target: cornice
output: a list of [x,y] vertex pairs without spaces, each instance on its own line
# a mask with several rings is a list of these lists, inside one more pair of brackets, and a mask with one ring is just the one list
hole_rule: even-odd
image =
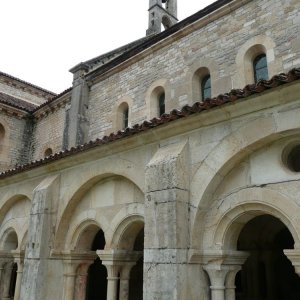
[[54,100],[46,102],[46,103],[39,107],[33,112],[33,116],[38,120],[40,120],[52,113],[53,113],[60,109],[64,108],[67,104],[71,102],[71,93],[70,91],[68,92],[63,94],[59,97],[54,99]]
[[30,83],[17,78],[5,73],[1,72],[0,73],[0,81],[4,83],[9,86],[12,86],[27,93],[29,93],[35,96],[49,100],[55,96],[56,96],[56,93],[54,93],[45,89],[41,88]]

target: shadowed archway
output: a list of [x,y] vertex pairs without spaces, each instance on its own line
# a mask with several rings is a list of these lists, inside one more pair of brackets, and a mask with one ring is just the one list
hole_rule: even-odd
[[[107,272],[106,268],[102,263],[102,262],[98,256],[94,262],[89,268],[88,271],[86,291],[86,300],[97,300],[101,299],[106,300],[107,294]],[[103,250],[105,246],[105,238],[104,233],[100,228],[95,236],[90,250],[95,251],[99,250]]]
[[240,233],[237,244],[237,250],[246,251],[250,253],[248,258],[242,267],[242,270],[237,274],[235,282],[236,288],[236,300],[248,300],[252,299],[261,300],[292,300],[300,299],[300,277],[296,274],[293,266],[283,252],[284,249],[294,249],[294,240],[288,228],[278,219],[270,215],[262,215],[253,218],[245,225]]

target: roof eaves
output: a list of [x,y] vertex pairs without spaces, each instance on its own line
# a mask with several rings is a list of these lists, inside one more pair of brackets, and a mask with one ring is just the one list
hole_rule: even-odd
[[103,145],[125,138],[132,136],[151,129],[174,121],[179,119],[188,117],[195,114],[198,114],[205,111],[244,99],[244,100],[255,94],[259,94],[285,84],[300,80],[300,68],[294,68],[286,74],[282,73],[273,77],[269,81],[262,80],[255,84],[248,85],[243,89],[230,90],[230,92],[211,99],[207,99],[203,102],[195,102],[192,106],[186,105],[180,110],[173,109],[169,114],[165,114],[158,118],[154,118],[149,121],[145,121],[141,124],[137,124],[122,131],[117,132],[104,137],[70,149],[62,151],[45,158],[31,162],[25,165],[15,167],[15,168],[0,173],[0,179],[1,179],[45,165],[56,161],[91,149]]
[[58,95],[57,94],[48,90],[45,89],[33,84],[26,81],[22,80],[18,78],[8,74],[0,71],[0,76],[3,76],[13,80],[17,81],[21,83],[29,86],[40,91],[48,94],[54,96]]
[[72,87],[70,87],[54,97],[46,102],[45,102],[31,111],[31,113],[34,113],[46,106],[50,104],[56,100],[60,98],[71,91],[72,91]]

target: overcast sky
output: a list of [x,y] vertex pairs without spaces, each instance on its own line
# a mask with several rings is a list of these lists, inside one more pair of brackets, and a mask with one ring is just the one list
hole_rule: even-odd
[[[68,70],[78,63],[92,58],[144,36],[148,25],[148,12],[149,0],[33,0],[9,0],[0,2],[0,12],[1,43],[0,52],[0,71],[4,72],[57,93],[61,92],[72,85],[72,75]],[[214,2],[216,0],[178,0],[178,14],[179,20],[183,19]]]

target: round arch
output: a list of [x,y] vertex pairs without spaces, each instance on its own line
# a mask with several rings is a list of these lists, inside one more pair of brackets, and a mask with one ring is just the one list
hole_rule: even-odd
[[88,244],[92,245],[92,242],[97,232],[101,229],[105,232],[105,227],[101,224],[92,216],[87,216],[83,213],[76,219],[75,223],[80,225],[70,227],[67,233],[66,240],[64,248],[72,250],[78,249],[79,250],[87,250],[89,251],[91,247],[84,247]]
[[237,74],[233,77],[234,81],[233,88],[241,88],[248,84],[253,83],[254,80],[252,68],[252,62],[255,56],[262,53],[265,53],[267,58],[269,74],[270,78],[274,75],[280,73],[281,69],[282,68],[278,68],[278,58],[277,61],[277,65],[275,62],[275,52],[274,50],[276,45],[273,40],[269,37],[264,35],[259,35],[252,38],[245,43],[240,47],[236,57],[236,66]]
[[279,115],[276,119],[272,116],[265,117],[264,119],[258,119],[250,122],[239,128],[230,135],[225,137],[209,154],[206,158],[196,169],[192,178],[190,187],[191,193],[191,204],[198,208],[194,216],[191,220],[191,226],[193,231],[192,236],[197,235],[197,228],[194,224],[203,217],[203,212],[209,207],[213,194],[217,187],[232,168],[245,158],[246,156],[260,148],[274,141],[282,138],[299,134],[300,123],[300,119],[294,120],[293,118],[287,119]]
[[[134,166],[131,162],[128,168],[128,160],[124,161],[120,159],[116,159],[114,165],[117,169],[126,164],[127,167],[124,166],[123,170],[129,169],[131,173],[126,175],[115,172],[110,172],[104,173],[100,175],[95,175],[90,169],[88,174],[83,174],[80,178],[82,181],[79,181],[75,187],[79,186],[71,195],[69,199],[66,203],[64,208],[63,208],[61,216],[59,216],[59,221],[56,232],[55,244],[55,248],[59,249],[64,247],[66,243],[66,236],[69,230],[69,219],[67,216],[71,214],[76,208],[79,203],[87,191],[88,191],[96,184],[107,178],[112,177],[122,177],[130,182],[134,185],[144,194],[143,190],[141,189],[141,185],[136,184],[136,182],[140,182],[140,178],[138,178],[138,172],[133,173]],[[77,224],[79,224],[84,221],[85,218],[91,218],[83,214],[82,217]],[[106,231],[109,227],[104,225],[106,224],[101,224],[104,231]],[[104,162],[101,166],[103,170],[107,166]],[[67,239],[71,242],[70,236],[69,234]],[[109,164],[111,168],[111,160]],[[85,180],[83,183],[83,178]]]
[[124,250],[132,250],[133,248],[134,241],[139,232],[143,229],[144,225],[144,219],[143,215],[139,214],[132,214],[123,219],[114,231],[110,247],[113,248]]
[[128,113],[128,126],[130,126],[132,125],[131,121],[132,121],[131,117],[132,113],[133,102],[132,98],[128,96],[125,96],[123,97],[117,101],[113,108],[112,113],[112,132],[116,132],[123,129],[122,126],[123,114],[122,116],[123,110],[127,105]]
[[270,215],[280,220],[288,229],[293,237],[295,244],[295,248],[300,247],[300,223],[297,218],[300,214],[300,209],[296,203],[280,193],[266,188],[247,188],[227,197],[220,206],[213,208],[206,216],[204,222],[205,226],[203,232],[203,238],[196,243],[198,247],[202,244],[208,249],[227,250],[236,250],[237,241],[241,231],[250,220],[261,215]]
[[0,236],[0,249],[6,251],[15,250],[18,248],[19,244],[19,239],[17,234],[17,230],[14,229],[16,228],[10,227],[6,229],[3,234],[1,238]]
[[147,90],[145,94],[145,98],[147,110],[146,112],[147,114],[147,119],[149,120],[155,117],[159,117],[158,114],[158,104],[157,106],[158,97],[161,93],[165,93],[165,111],[167,112],[171,109],[172,105],[170,102],[171,98],[171,88],[169,80],[165,78],[162,78],[157,80],[153,82]]
[[[214,96],[222,92],[217,89],[218,85],[215,84],[217,80],[218,76],[218,66],[215,61],[214,61],[209,58],[200,58],[198,57],[189,63],[189,68],[186,77],[188,98],[191,99],[190,105],[195,102],[201,101],[200,84],[201,80],[207,75],[210,75],[212,84],[211,88],[211,92],[212,96]],[[228,85],[227,90],[228,90],[232,87]]]
[[[29,201],[30,201],[30,196],[28,195],[22,194],[19,194],[15,195],[10,195],[1,201],[0,204],[3,203],[0,206],[0,220],[3,220],[6,214],[12,206],[16,204],[17,202],[25,199]],[[0,224],[1,226],[1,221]]]

